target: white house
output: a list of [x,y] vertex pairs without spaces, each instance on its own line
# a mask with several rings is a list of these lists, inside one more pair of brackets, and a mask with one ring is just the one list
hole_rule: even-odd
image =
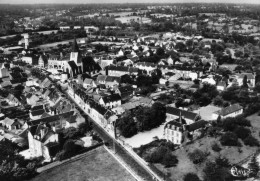
[[182,124],[174,120],[167,122],[164,129],[164,138],[168,141],[172,142],[173,144],[180,145],[182,142],[183,135],[183,131]]
[[241,86],[243,85],[243,80],[246,75],[247,79],[247,82],[249,87],[255,87],[255,75],[251,73],[240,73],[242,74],[237,74],[236,77],[238,85]]
[[113,108],[121,105],[121,96],[118,94],[112,94],[110,95],[101,97],[99,100],[99,104],[105,107]]
[[215,112],[212,114],[212,118],[215,120],[220,116],[221,118],[234,117],[235,117],[243,113],[243,107],[238,104],[233,104],[233,105],[226,107],[220,110]]
[[142,70],[146,70],[147,74],[151,74],[153,70],[155,70],[157,67],[155,64],[147,62],[139,62],[133,65],[135,66],[135,67]]
[[65,30],[70,30],[70,26],[60,26],[60,30],[64,31]]

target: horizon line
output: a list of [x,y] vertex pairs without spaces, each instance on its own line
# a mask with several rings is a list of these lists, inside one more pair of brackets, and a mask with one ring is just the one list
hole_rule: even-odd
[[92,5],[99,4],[112,4],[110,5],[117,4],[151,4],[156,4],[154,5],[163,4],[229,4],[246,5],[260,5],[259,3],[254,3],[256,2],[251,3],[245,2],[246,3],[226,2],[227,3],[221,2],[217,2],[217,1],[215,2],[164,2],[160,3],[156,2],[149,2],[145,3],[141,2],[124,2],[126,3],[118,2],[104,2],[88,3],[89,2],[83,3],[72,3],[68,2],[62,3],[28,3],[2,3],[0,2],[1,5],[80,5],[87,4]]

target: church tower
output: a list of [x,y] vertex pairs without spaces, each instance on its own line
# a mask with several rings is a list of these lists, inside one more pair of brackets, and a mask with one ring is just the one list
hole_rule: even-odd
[[80,54],[78,45],[76,40],[74,37],[74,41],[72,45],[72,48],[70,56],[70,61],[74,61],[78,68],[78,72],[81,73],[82,73],[83,70],[82,59]]
[[44,67],[44,61],[42,55],[39,57],[38,63],[39,67],[45,68]]

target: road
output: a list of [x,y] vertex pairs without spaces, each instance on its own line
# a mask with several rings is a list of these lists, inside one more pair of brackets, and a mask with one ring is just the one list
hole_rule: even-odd
[[108,147],[114,151],[114,154],[119,157],[140,177],[144,180],[150,181],[155,180],[163,180],[161,179],[156,179],[157,175],[155,176],[154,177],[155,174],[145,166],[139,161],[132,157],[130,153],[119,143],[101,127],[101,126],[88,116],[82,108],[78,106],[77,102],[68,95],[68,93],[59,89],[56,83],[50,78],[49,79],[55,84],[56,88],[61,94],[65,95],[67,99],[68,99],[75,104],[75,107],[79,112],[82,115],[86,118],[92,123],[94,131],[99,134],[99,135],[104,141]]

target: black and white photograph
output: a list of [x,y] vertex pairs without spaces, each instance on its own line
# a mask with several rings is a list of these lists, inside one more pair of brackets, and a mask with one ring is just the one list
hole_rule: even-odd
[[260,181],[260,0],[74,0],[0,0],[0,181]]

